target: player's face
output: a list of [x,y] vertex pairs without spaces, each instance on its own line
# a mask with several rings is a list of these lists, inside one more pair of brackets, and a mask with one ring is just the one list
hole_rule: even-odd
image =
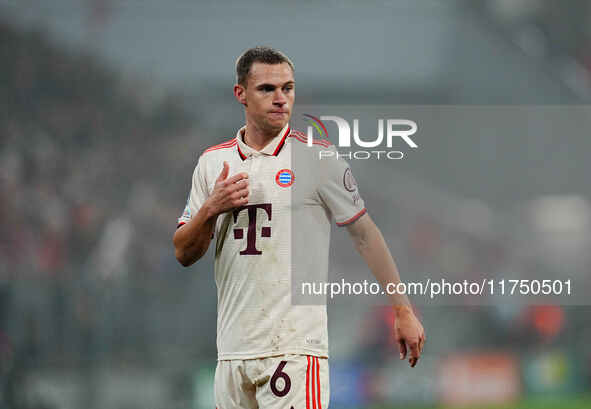
[[270,132],[278,132],[287,124],[290,119],[295,98],[295,85],[293,71],[287,63],[275,64],[267,64],[255,62],[252,66],[247,81],[247,86],[243,91],[243,96],[247,120],[252,122],[262,130]]

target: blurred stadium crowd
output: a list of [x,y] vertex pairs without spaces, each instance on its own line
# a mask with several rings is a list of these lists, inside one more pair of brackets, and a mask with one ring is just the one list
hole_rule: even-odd
[[[0,408],[108,408],[213,407],[211,386],[215,355],[215,291],[209,263],[184,271],[174,260],[170,239],[188,190],[189,176],[204,140],[216,142],[213,130],[199,130],[200,107],[190,106],[181,96],[150,97],[149,86],[122,76],[91,55],[68,52],[50,42],[45,31],[22,31],[0,20],[0,140]],[[589,392],[591,364],[589,319],[587,308],[504,304],[493,307],[419,307],[430,341],[419,369],[409,373],[399,361],[391,337],[393,315],[381,308],[360,309],[355,320],[354,305],[330,309],[333,348],[331,387],[333,394],[331,407],[342,408],[489,403],[511,404],[526,396],[559,398]],[[447,267],[475,279],[483,270],[515,267],[515,257],[498,242],[482,239],[413,213],[412,204],[398,207],[399,213],[386,228],[400,234],[388,238],[405,256],[401,271],[427,271]],[[518,34],[525,47],[535,47],[538,30]],[[533,272],[549,267],[535,264],[521,267]],[[498,16],[507,16],[506,8],[498,7]],[[588,258],[579,266],[588,274]],[[352,326],[362,335],[349,335]]]
[[154,340],[151,330],[168,337],[151,325],[157,320],[149,309],[157,309],[164,296],[169,302],[177,301],[186,276],[167,273],[175,264],[169,240],[181,200],[175,204],[173,192],[184,188],[189,183],[171,183],[179,144],[170,143],[187,133],[192,119],[172,96],[153,105],[147,104],[136,84],[127,83],[91,56],[64,52],[47,40],[45,31],[20,32],[3,21],[0,26],[2,73],[0,79],[2,85],[0,131],[2,146],[0,153],[1,222],[0,297],[0,362],[4,407],[23,407],[18,394],[19,380],[30,369],[56,365],[89,367],[106,356],[117,361],[126,353],[147,365],[148,351]]

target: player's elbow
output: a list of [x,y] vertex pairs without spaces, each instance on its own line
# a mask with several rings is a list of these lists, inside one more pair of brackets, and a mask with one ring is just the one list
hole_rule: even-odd
[[375,239],[376,234],[379,234],[377,228],[373,222],[369,217],[369,215],[365,214],[359,219],[350,225],[348,225],[348,231],[358,251],[363,251],[367,249],[371,242],[374,237]]
[[198,259],[188,251],[187,252],[187,247],[182,238],[177,232],[173,237],[173,241],[175,252],[175,257],[182,266],[187,267],[193,264]]
[[177,260],[182,266],[187,267],[192,265],[201,258],[202,258],[206,251],[207,250],[202,248],[194,249],[188,249],[183,246],[175,246],[175,256]]
[[185,267],[190,266],[200,259],[206,254],[210,240],[205,238],[202,234],[196,237],[192,237],[186,234],[187,232],[183,230],[183,226],[177,230],[173,236],[173,243],[175,250],[175,256],[178,262]]
[[367,229],[350,229],[349,232],[355,246],[358,250],[362,250],[366,248],[367,248],[369,240],[369,235]]
[[175,255],[177,261],[184,267],[188,267],[191,265],[190,261],[186,256],[185,258],[185,253],[181,250],[177,248],[177,249],[174,250],[174,257]]
[[177,248],[176,250],[175,248],[175,256],[177,260],[182,266],[187,267],[191,266],[196,260],[190,257],[188,257],[186,253],[182,250]]
[[179,262],[183,267],[188,267],[194,264],[194,261],[193,261],[189,259],[180,259]]
[[369,251],[369,242],[366,236],[358,236],[353,238],[354,246],[358,253],[363,256]]

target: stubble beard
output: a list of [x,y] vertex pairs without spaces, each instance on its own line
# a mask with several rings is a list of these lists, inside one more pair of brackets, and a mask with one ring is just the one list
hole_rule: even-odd
[[263,117],[260,118],[260,122],[256,123],[257,127],[266,134],[274,136],[284,128],[287,123],[289,123],[290,117],[291,119],[291,114],[289,114],[286,119],[276,126],[277,122],[270,122],[267,118]]

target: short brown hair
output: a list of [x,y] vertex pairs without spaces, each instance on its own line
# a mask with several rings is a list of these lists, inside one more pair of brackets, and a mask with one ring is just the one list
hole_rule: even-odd
[[255,62],[260,62],[266,64],[277,64],[286,63],[289,65],[293,72],[295,72],[294,66],[290,59],[285,54],[278,50],[269,47],[261,46],[256,46],[258,47],[251,48],[245,51],[236,61],[236,69],[237,83],[246,86],[248,74],[249,74],[251,67]]

